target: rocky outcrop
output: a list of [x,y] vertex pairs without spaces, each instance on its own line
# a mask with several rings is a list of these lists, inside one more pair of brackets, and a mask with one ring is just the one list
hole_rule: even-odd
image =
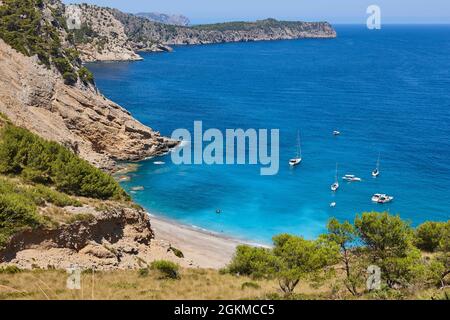
[[140,56],[134,52],[128,41],[128,37],[124,31],[124,25],[114,17],[109,9],[85,4],[77,6],[73,5],[66,7],[66,18],[70,18],[78,8],[81,12],[79,16],[80,20],[79,29],[75,28],[73,31],[77,40],[77,48],[80,53],[80,57],[84,62],[101,61],[128,61],[143,60]]
[[78,84],[73,86],[66,85],[57,71],[41,65],[36,57],[27,57],[19,53],[0,40],[0,112],[4,113],[14,124],[24,127],[46,139],[56,141],[68,147],[80,156],[98,167],[105,169],[111,169],[116,161],[139,160],[166,152],[177,143],[163,137],[158,133],[143,125],[132,117],[129,112],[103,96],[91,85]]
[[[101,270],[122,269],[127,269],[143,267],[158,256],[151,244],[154,236],[147,213],[139,209],[134,209],[118,204],[110,204],[108,209],[100,212],[91,207],[77,208],[76,212],[84,211],[89,212],[92,218],[68,224],[63,224],[56,228],[48,229],[27,230],[13,236],[6,248],[0,252],[0,264],[12,264],[24,269],[41,268],[45,269],[49,268],[64,269],[76,265],[84,269],[89,269],[93,268]],[[165,250],[169,259],[176,258]]]
[[137,13],[136,16],[145,18],[151,21],[170,25],[185,26],[189,26],[190,24],[190,20],[186,17],[182,15],[171,15],[160,13],[156,13],[150,12],[152,13]]

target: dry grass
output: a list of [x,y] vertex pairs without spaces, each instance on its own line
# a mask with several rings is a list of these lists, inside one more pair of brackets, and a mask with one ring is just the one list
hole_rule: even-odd
[[[175,280],[161,279],[161,275],[156,271],[149,270],[148,275],[144,276],[137,270],[97,272],[93,275],[91,271],[83,272],[81,280],[81,290],[70,290],[66,288],[67,272],[60,270],[42,270],[24,271],[14,274],[0,273],[0,300],[22,299],[43,300],[181,300],[194,300],[198,299],[215,300],[268,299],[283,297],[276,282],[264,280],[256,281],[246,277],[239,277],[226,274],[224,275],[215,270],[203,269],[181,269],[181,279]],[[340,289],[336,289],[336,281],[328,281],[318,288],[301,281],[295,291],[295,299],[355,299],[341,285]],[[445,291],[434,289],[416,291],[408,296],[398,297],[376,297],[368,295],[361,296],[356,299],[443,299]],[[446,294],[450,297],[450,291]]]
[[[73,299],[77,300],[81,299],[99,299],[103,300],[118,299],[133,299],[137,300],[146,299],[164,300],[169,299],[212,299],[216,300],[227,299],[248,299],[261,298],[277,292],[277,283],[270,281],[255,281],[245,277],[237,277],[229,275],[221,275],[216,270],[192,269],[183,269],[181,273],[181,280],[161,280],[158,272],[151,270],[147,276],[140,276],[138,271],[132,270],[128,271],[96,272],[93,277],[91,272],[83,272],[81,282],[82,290],[67,290],[66,285],[67,275],[65,271],[55,270],[40,270],[28,271],[15,274],[0,274],[0,299]],[[241,286],[247,282],[257,283],[257,286]]]

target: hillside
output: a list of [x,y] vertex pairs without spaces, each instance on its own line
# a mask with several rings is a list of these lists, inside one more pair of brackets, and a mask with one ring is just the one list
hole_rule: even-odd
[[58,142],[98,167],[110,170],[118,160],[138,160],[166,152],[176,144],[135,120],[126,110],[101,95],[96,88],[92,74],[81,64],[80,53],[75,46],[73,36],[66,27],[63,15],[65,9],[59,1],[48,1],[27,0],[21,1],[5,0],[0,8],[0,112],[4,113],[14,124],[24,127],[44,138]]
[[189,26],[190,24],[190,20],[186,17],[182,15],[171,15],[159,13],[150,12],[150,13],[141,12],[134,15],[145,18],[151,21],[165,24],[183,26]]
[[74,31],[77,46],[82,53],[82,61],[127,60],[139,60],[138,56],[133,55],[131,51],[150,51],[154,52],[171,51],[170,45],[190,45],[235,42],[316,38],[336,38],[336,32],[328,22],[302,22],[280,21],[270,19],[253,22],[235,22],[194,26],[190,27],[150,21],[147,16],[128,14],[115,9],[98,7],[98,6],[82,4],[77,6],[81,11],[82,28]]
[[141,267],[143,261],[149,261],[161,257],[177,260],[175,255],[153,242],[154,236],[147,213],[130,201],[129,197],[112,177],[91,165],[57,143],[45,140],[24,129],[15,126],[2,116],[0,120],[0,265],[5,264],[18,266],[25,269],[38,268],[67,268],[74,264],[87,268],[94,268],[102,270],[136,268]]

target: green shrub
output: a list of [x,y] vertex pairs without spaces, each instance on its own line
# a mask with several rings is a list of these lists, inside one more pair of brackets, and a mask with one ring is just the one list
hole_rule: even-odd
[[386,212],[381,213],[375,212],[366,212],[361,215],[356,217],[354,224],[358,235],[365,249],[370,262],[380,267],[383,279],[389,288],[400,286],[405,287],[414,283],[421,275],[425,271],[424,266],[421,260],[421,255],[419,250],[413,246],[413,231],[408,222],[404,221],[398,216],[391,215]]
[[42,205],[46,202],[54,204],[55,206],[62,207],[71,206],[80,207],[82,206],[81,202],[63,193],[57,191],[45,186],[38,185],[32,187],[27,193],[33,198],[34,202],[38,205]]
[[170,250],[173,252],[176,257],[180,258],[184,258],[184,255],[182,251],[176,248],[171,246],[169,249]]
[[441,241],[443,237],[445,229],[445,223],[439,222],[425,222],[416,228],[415,233],[415,244],[419,249],[430,252],[434,252],[438,248]]
[[22,270],[18,267],[14,265],[7,265],[9,266],[1,267],[0,270],[0,274],[16,274],[22,272]]
[[[0,173],[6,174],[19,175],[27,179],[37,182],[45,182],[56,187],[56,189],[67,194],[102,199],[128,200],[129,198],[116,181],[109,175],[94,167],[57,143],[47,141],[35,135],[24,129],[16,127],[7,123],[0,131]],[[56,196],[56,194],[50,194],[47,189],[47,196]],[[60,197],[58,201],[65,201]]]
[[260,289],[260,285],[254,282],[244,282],[241,287],[242,290],[249,288],[250,289]]
[[69,224],[75,223],[78,222],[90,222],[94,220],[96,218],[91,214],[81,213],[79,214],[75,214],[70,217],[66,222]]
[[93,83],[94,81],[94,77],[92,73],[85,67],[83,67],[78,70],[78,75],[81,81],[85,83]]
[[73,68],[69,61],[64,57],[59,57],[57,58],[53,58],[53,60],[52,60],[55,66],[61,74],[69,73],[73,73]]
[[140,268],[138,271],[138,275],[141,277],[147,277],[149,274],[149,268]]
[[4,246],[12,235],[25,229],[29,228],[34,229],[42,225],[42,221],[37,214],[36,206],[35,206],[30,199],[20,194],[10,193],[0,193],[0,247]]
[[73,72],[65,72],[63,75],[64,83],[68,85],[73,85],[77,82],[78,78],[76,74]]
[[156,270],[160,272],[162,276],[162,278],[173,279],[179,279],[180,277],[179,271],[179,267],[180,266],[175,263],[169,261],[163,260],[159,260],[152,262],[150,267],[152,270]]
[[260,247],[253,247],[245,245],[241,245],[236,248],[237,249],[231,262],[228,266],[227,269],[229,273],[233,274],[251,276],[255,278],[260,278],[266,276],[268,272],[268,266],[272,264],[273,258],[269,249]]

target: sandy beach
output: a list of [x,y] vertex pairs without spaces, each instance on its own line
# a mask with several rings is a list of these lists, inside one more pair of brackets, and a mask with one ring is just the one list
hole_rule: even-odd
[[219,269],[227,265],[235,251],[236,246],[240,244],[244,244],[244,242],[228,237],[197,229],[163,218],[150,215],[151,224],[156,236],[155,238],[156,242],[168,244],[182,251],[185,257],[182,264],[189,267],[195,267]]

